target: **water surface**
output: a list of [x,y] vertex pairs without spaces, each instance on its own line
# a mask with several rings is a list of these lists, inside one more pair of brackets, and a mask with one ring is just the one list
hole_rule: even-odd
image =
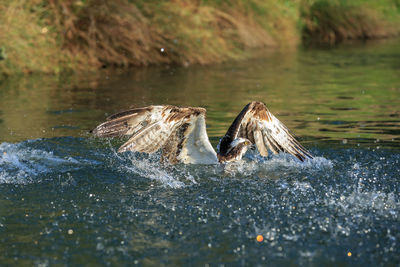
[[[263,51],[257,59],[213,66],[173,67],[155,67],[124,73],[108,71],[82,77],[65,76],[58,78],[40,75],[10,78],[0,83],[0,252],[0,263],[7,264],[48,266],[56,264],[149,265],[270,265],[275,264],[316,265],[398,265],[400,261],[400,166],[400,109],[400,42],[396,41],[347,45],[337,48],[301,49],[294,51]],[[91,138],[88,132],[108,115],[128,108],[156,104],[169,104],[206,107],[208,133],[214,147],[244,105],[253,100],[264,101],[271,111],[292,130],[315,157],[304,163],[288,155],[269,156],[267,160],[250,151],[242,162],[226,166],[163,165],[159,163],[159,154],[115,153],[124,140],[102,140]],[[256,235],[263,235],[264,242],[256,242]]]

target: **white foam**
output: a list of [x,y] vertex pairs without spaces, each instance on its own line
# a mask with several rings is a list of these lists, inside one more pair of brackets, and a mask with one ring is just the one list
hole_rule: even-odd
[[149,178],[149,179],[158,181],[164,185],[174,188],[179,188],[184,187],[185,184],[177,179],[167,171],[161,168],[161,165],[155,164],[149,160],[141,159],[142,160],[132,159],[132,166],[127,166],[126,168],[131,171],[143,177]]
[[[175,166],[169,166],[169,169],[165,168],[159,161],[159,155],[157,154],[148,155],[148,158],[140,157],[136,157],[139,155],[136,153],[127,153],[121,154],[113,150],[116,157],[122,160],[129,158],[129,165],[123,164],[121,167],[131,173],[139,175],[142,177],[150,179],[161,183],[162,185],[173,188],[182,188],[186,184],[178,179]],[[197,183],[194,178],[191,174],[187,173],[182,176],[193,184]]]
[[229,163],[224,165],[224,173],[232,177],[237,176],[243,177],[250,176],[256,174],[260,177],[270,177],[273,173],[277,174],[283,171],[295,171],[299,170],[310,171],[317,171],[329,169],[333,169],[333,165],[332,161],[327,159],[323,157],[315,157],[312,159],[307,159],[306,161],[302,162],[290,155],[282,153],[268,158],[264,158],[258,155],[251,155],[247,156],[245,160]]
[[282,153],[281,154],[273,155],[271,158],[267,159],[261,159],[259,162],[265,166],[272,166],[270,167],[276,166],[301,169],[307,169],[311,168],[312,169],[333,168],[333,164],[332,161],[323,157],[315,157],[311,159],[308,159],[303,162],[302,162],[296,158],[288,154]]
[[55,155],[51,152],[30,148],[25,146],[21,143],[18,144],[2,143],[0,145],[0,183],[23,184],[33,183],[39,180],[38,176],[54,171],[54,169],[63,164],[78,163],[80,162],[70,157],[66,158],[61,158]]
[[[222,168],[221,165],[185,165],[181,164],[175,165],[164,165],[159,162],[160,154],[158,153],[152,155],[144,156],[134,153],[120,154],[113,150],[115,157],[121,159],[121,165],[117,164],[118,167],[146,178],[160,182],[163,185],[173,188],[181,188],[185,186],[197,184],[197,180],[210,176],[217,177],[222,177],[226,176],[242,178],[251,176],[256,174],[260,177],[269,177],[270,172],[280,173],[282,168],[296,170],[302,169],[309,170],[316,170],[333,167],[332,162],[322,157],[318,157],[302,162],[294,158],[290,155],[283,154],[275,155],[267,159],[261,157],[256,155],[250,155],[245,160],[225,165]],[[86,159],[79,159],[69,156],[56,156],[53,152],[30,147],[33,143],[39,140],[28,140],[28,141],[16,144],[4,143],[0,143],[0,183],[23,184],[37,182],[41,181],[43,174],[58,172],[66,172],[72,169],[81,168],[85,165],[93,165],[102,164],[102,162]],[[127,160],[130,163],[122,163]]]
[[226,176],[242,178],[251,176],[255,174],[262,177],[270,177],[271,172],[280,173],[281,169],[302,170],[306,171],[310,170],[333,169],[333,163],[328,159],[321,157],[317,157],[302,162],[290,155],[284,154],[275,155],[267,159],[260,157],[248,157],[247,159],[223,165],[185,165],[181,164],[175,165],[164,165],[160,163],[160,157],[159,153],[149,155],[145,155],[138,153],[134,153],[120,154],[113,150],[115,156],[123,161],[129,158],[129,164],[122,164],[122,168],[146,178],[157,181],[166,186],[174,188],[180,188],[188,185],[197,183],[195,177],[215,176],[216,175],[222,177]]

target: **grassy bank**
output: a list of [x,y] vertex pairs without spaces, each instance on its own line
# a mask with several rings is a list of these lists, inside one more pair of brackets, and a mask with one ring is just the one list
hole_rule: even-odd
[[149,0],[78,1],[34,0],[0,0],[0,7],[0,27],[0,73],[5,74],[37,72],[56,73],[63,71],[88,71],[110,66],[122,67],[158,64],[176,64],[183,65],[212,63],[247,58],[249,49],[263,47],[294,47],[302,41],[314,41],[328,43],[334,43],[347,39],[381,38],[398,34],[400,11],[400,0],[359,0],[347,1],[309,0],[252,0],[248,1],[238,0],[177,0],[171,1]]
[[303,41],[308,42],[327,43],[332,44],[351,39],[371,39],[392,37],[400,33],[399,21],[400,11],[400,0],[368,0],[357,0],[347,1],[343,0],[339,1],[320,0],[303,7],[301,16],[304,21],[304,25],[302,35]]

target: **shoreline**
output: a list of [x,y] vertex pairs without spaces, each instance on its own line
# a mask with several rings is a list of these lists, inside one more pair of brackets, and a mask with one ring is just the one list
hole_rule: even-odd
[[28,1],[16,0],[0,4],[0,11],[6,15],[0,19],[0,76],[7,76],[23,73],[37,73],[58,74],[64,72],[78,73],[98,70],[104,68],[127,68],[166,64],[188,66],[195,64],[204,65],[251,58],[250,50],[268,48],[281,50],[294,49],[299,45],[334,45],[349,40],[363,40],[389,38],[398,36],[400,32],[400,3],[396,0],[372,0],[366,3],[355,0],[345,4],[337,1],[318,0],[314,1],[229,1],[211,1],[177,0],[166,3],[158,0],[150,1],[138,1],[133,4],[123,0],[117,0],[109,3],[89,1],[46,1],[32,0]]

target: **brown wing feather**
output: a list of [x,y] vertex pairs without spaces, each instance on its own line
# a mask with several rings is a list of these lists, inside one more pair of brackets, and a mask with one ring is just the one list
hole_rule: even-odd
[[264,103],[254,101],[245,106],[241,113],[236,118],[228,130],[226,135],[221,139],[220,146],[220,150],[221,150],[228,146],[234,140],[239,137],[247,138],[256,145],[262,157],[268,155],[267,147],[274,153],[285,152],[289,153],[303,161],[307,158],[312,158],[312,156],[290,133],[287,127],[276,118],[266,107]]
[[159,111],[159,114],[155,114],[153,110],[151,118],[156,121],[156,122],[149,125],[138,131],[124,144],[119,148],[118,152],[131,151],[150,153],[155,152],[161,148],[163,148],[167,140],[184,125],[191,121],[202,112],[206,111],[200,108],[193,108],[189,107],[185,108],[180,108],[173,106],[166,106]]
[[160,113],[163,107],[161,106],[148,106],[150,107],[134,109],[115,114],[107,118],[107,121],[99,125],[93,130],[91,131],[95,136],[100,137],[120,137],[124,135],[131,135],[145,127],[155,122],[156,120],[152,114]]
[[[205,114],[206,110],[202,108],[195,108],[189,107],[185,108],[181,108],[173,106],[151,106],[147,107],[129,110],[118,113],[107,118],[108,120],[95,128],[92,132],[96,137],[110,137],[126,135],[131,138],[119,148],[118,152],[131,151],[153,153],[161,148],[165,147],[163,153],[165,158],[172,163],[175,163],[176,158],[180,151],[179,143],[186,138],[184,134],[188,124],[193,123],[200,114]],[[166,155],[167,152],[171,152],[167,158]]]
[[229,151],[230,147],[230,144],[240,135],[247,135],[246,132],[246,127],[241,127],[244,116],[249,112],[251,103],[248,103],[243,109],[235,119],[225,134],[220,141],[219,146],[219,150],[220,154],[225,154],[226,151]]
[[118,149],[118,152],[132,151],[141,152],[151,153],[155,152],[162,147],[171,134],[179,126],[179,122],[172,124],[165,123],[164,121],[159,121],[152,124],[137,133],[133,136],[125,143]]
[[150,112],[156,107],[152,106],[148,106],[150,107],[145,107],[132,109],[124,111],[111,115],[105,119],[107,120],[107,121],[119,118],[122,118],[130,115],[143,114],[147,112]]
[[183,147],[185,139],[186,138],[185,133],[187,129],[190,124],[189,123],[185,123],[172,133],[162,148],[162,154],[161,161],[166,162],[168,162],[174,164],[178,163],[178,157]]

